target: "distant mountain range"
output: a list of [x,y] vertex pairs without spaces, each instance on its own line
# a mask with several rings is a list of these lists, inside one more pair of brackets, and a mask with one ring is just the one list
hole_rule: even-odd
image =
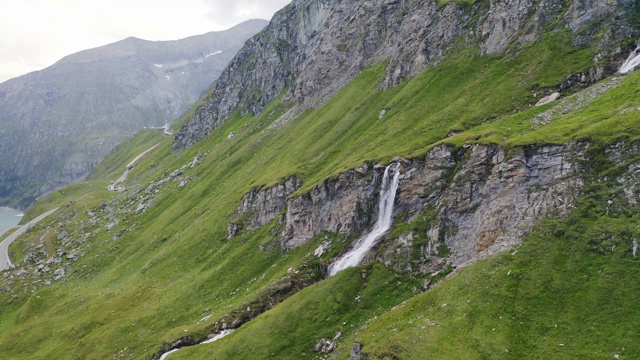
[[220,74],[244,43],[268,24],[266,20],[250,20],[225,31],[213,32],[174,41],[148,41],[132,37],[115,43],[67,56],[48,68],[0,83],[0,204],[25,207],[38,196],[60,186],[83,179],[97,162],[113,149],[118,143],[145,127],[158,127],[170,122],[190,107]]

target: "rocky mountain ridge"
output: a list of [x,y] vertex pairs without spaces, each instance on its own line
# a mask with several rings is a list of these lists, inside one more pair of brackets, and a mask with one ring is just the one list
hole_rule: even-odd
[[3,160],[0,164],[0,202],[22,207],[29,204],[35,197],[56,187],[83,179],[97,162],[115,147],[119,142],[145,127],[161,127],[172,121],[189,108],[218,76],[245,41],[263,28],[268,23],[263,20],[252,20],[225,31],[213,32],[180,40],[155,42],[132,38],[94,49],[67,56],[48,68],[0,83],[0,154]]
[[[272,23],[260,34],[246,44],[223,73],[194,115],[175,137],[174,149],[186,148],[208,134],[236,111],[242,114],[259,113],[267,104],[280,95],[295,107],[281,121],[286,121],[306,109],[317,107],[327,101],[366,67],[386,61],[385,77],[380,86],[386,88],[394,86],[418,73],[427,67],[437,65],[447,52],[459,44],[470,45],[486,55],[504,53],[513,44],[521,45],[533,42],[546,31],[568,28],[582,41],[593,42],[596,37],[604,48],[636,34],[627,17],[635,3],[628,0],[599,0],[595,1],[575,0],[553,1],[515,0],[460,2],[448,2],[444,5],[437,1],[371,0],[360,2],[333,0],[295,0],[274,16]],[[621,62],[625,55],[620,48],[614,48],[610,52],[601,54],[599,62]],[[590,83],[598,81],[611,73],[599,71]],[[596,19],[607,19],[605,27],[598,27]],[[593,37],[597,31],[603,36]]]

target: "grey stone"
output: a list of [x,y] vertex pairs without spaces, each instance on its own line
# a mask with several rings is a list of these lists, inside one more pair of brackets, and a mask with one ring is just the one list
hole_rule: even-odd
[[60,269],[55,270],[53,276],[54,274],[54,280],[58,280],[63,277],[65,276],[65,270],[62,268],[58,268]]
[[314,256],[319,257],[321,257],[324,253],[325,250],[323,245],[321,244],[316,248],[314,252]]
[[147,205],[143,203],[140,203],[136,209],[136,212],[142,212],[146,210],[147,209]]
[[15,275],[19,277],[25,277],[29,275],[29,272],[23,268],[19,269],[21,270],[16,271]]
[[363,358],[362,350],[362,346],[361,344],[356,342],[351,349],[350,354],[348,358],[348,360],[358,360]]
[[230,223],[227,228],[227,235],[226,239],[229,240],[230,240],[237,235],[239,228],[238,224]]
[[61,240],[65,239],[68,235],[68,233],[64,230],[60,229],[56,234],[56,236],[57,240]]

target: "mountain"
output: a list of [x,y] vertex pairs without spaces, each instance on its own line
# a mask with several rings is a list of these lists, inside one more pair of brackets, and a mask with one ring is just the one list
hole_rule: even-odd
[[[509,2],[489,4],[485,1],[424,2],[388,1],[369,1],[357,4],[347,1],[330,0],[313,2],[295,2],[278,14],[262,33],[248,42],[224,72],[195,114],[176,136],[176,149],[186,147],[204,136],[238,109],[242,114],[257,113],[278,96],[282,95],[285,101],[295,105],[291,116],[324,103],[350,82],[365,68],[387,61],[380,87],[386,89],[416,75],[427,67],[437,65],[459,44],[473,45],[481,54],[513,53],[513,47],[535,43],[548,29],[552,21],[558,21],[576,36],[574,44],[598,42],[598,46],[607,46],[619,39],[631,38],[635,30],[629,26],[626,16],[621,16],[619,8],[635,6],[633,2],[596,1],[588,4],[582,2],[524,1],[515,6]],[[592,83],[615,71],[615,67],[606,68],[607,61],[599,61],[587,76],[584,84]],[[627,55],[614,48],[600,55],[604,60],[613,57],[618,60]],[[593,19],[608,17],[607,25],[598,28]]]
[[2,203],[25,207],[37,196],[54,188],[83,179],[97,163],[121,141],[144,127],[161,127],[178,117],[191,106],[217,77],[246,40],[261,30],[268,23],[263,20],[251,20],[225,31],[213,32],[174,41],[152,41],[130,38],[108,45],[67,56],[48,68],[0,83],[0,153],[3,159],[0,163],[0,198]]
[[[640,71],[630,71],[640,63],[640,9],[636,1],[532,0],[469,1],[337,0],[295,0],[275,15],[269,26],[246,43],[203,97],[173,124],[174,139],[148,129],[123,142],[92,170],[89,180],[52,191],[26,211],[23,223],[56,210],[37,224],[25,225],[24,233],[8,247],[13,267],[0,275],[0,357],[37,359],[78,358],[158,359],[170,352],[168,359],[439,359],[640,358],[637,339],[640,218]],[[106,188],[117,180],[117,192]]]

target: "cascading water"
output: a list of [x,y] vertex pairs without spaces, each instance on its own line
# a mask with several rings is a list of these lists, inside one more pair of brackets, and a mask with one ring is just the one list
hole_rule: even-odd
[[[228,330],[223,330],[221,333],[210,339],[205,341],[198,344],[196,345],[199,345],[211,343],[220,339],[230,334],[236,330],[234,329],[230,329]],[[165,360],[171,354],[180,350],[182,348],[177,348],[162,354],[159,360]]]
[[329,276],[333,276],[346,268],[359,265],[368,251],[375,245],[377,241],[391,226],[391,221],[395,197],[399,182],[400,172],[398,168],[400,166],[396,163],[393,178],[390,180],[390,174],[393,164],[386,167],[383,178],[380,194],[378,217],[373,229],[370,233],[358,240],[353,248],[341,258],[329,266]]
[[640,44],[629,56],[625,62],[621,67],[619,70],[619,73],[624,74],[626,74],[634,70],[640,65]]

